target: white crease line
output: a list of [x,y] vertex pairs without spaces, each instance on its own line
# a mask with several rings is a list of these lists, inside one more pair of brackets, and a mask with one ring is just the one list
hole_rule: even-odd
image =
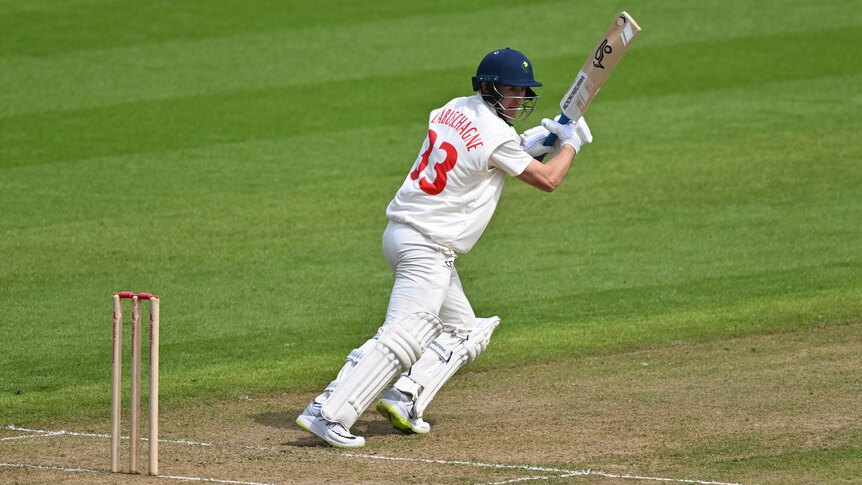
[[492,482],[486,485],[502,485],[506,484],[530,481],[541,480],[548,480],[572,477],[577,476],[587,476],[591,474],[589,470],[583,471],[573,471],[575,472],[559,475],[550,476],[528,477],[523,477],[517,478],[501,481],[496,482]]
[[[406,457],[393,457],[343,452],[328,452],[320,454],[376,460],[414,462],[432,464],[457,465],[484,468],[533,471],[560,474],[552,477],[526,477],[500,482],[495,482],[487,485],[495,485],[532,480],[544,480],[577,476],[594,476],[608,478],[677,483],[684,483],[702,485],[743,485],[739,483],[658,477],[651,477],[635,475],[615,474],[600,471],[586,470],[574,470],[524,465],[491,464],[478,462],[434,459]],[[64,435],[75,436],[109,438],[108,434],[81,433],[65,431],[52,431],[23,428],[11,424],[6,427],[12,430],[34,433],[44,436]],[[170,440],[160,439],[159,442],[191,445],[196,446],[217,446],[211,443],[183,440]],[[262,451],[280,451],[279,447],[266,447],[245,445],[240,448]]]
[[[20,464],[0,463],[0,467],[28,469],[35,469],[55,471],[83,473],[110,473],[106,470],[81,468],[75,468],[33,464]],[[274,485],[269,483],[229,480],[201,477],[176,476],[168,475],[159,475],[151,478],[169,479],[183,481],[192,481],[218,483],[237,485]]]
[[[478,467],[486,467],[500,469],[519,469],[524,470],[557,473],[562,475],[550,477],[527,477],[516,480],[523,481],[534,479],[543,479],[562,478],[576,476],[596,476],[608,478],[627,479],[633,479],[647,481],[656,481],[674,483],[687,483],[703,485],[743,485],[738,483],[734,483],[657,477],[650,477],[634,475],[622,475],[590,470],[572,470],[522,465],[489,464],[480,462],[456,461],[403,457],[390,457],[373,455],[346,453],[340,453],[341,456],[382,460],[418,462],[436,464],[462,465]],[[511,483],[503,481],[494,483]]]
[[594,476],[608,478],[663,482],[674,483],[682,483],[704,485],[742,485],[737,483],[733,483],[687,479],[665,478],[623,474],[613,474],[599,471],[583,470],[559,475],[531,477],[523,477],[477,485],[502,485],[521,482],[540,480],[551,480],[579,476]]
[[629,479],[647,481],[653,481],[679,483],[686,483],[704,485],[743,485],[738,483],[730,483],[715,481],[710,481],[690,479],[678,479],[670,478],[652,477],[626,474],[622,475],[618,474],[614,474],[598,471],[590,471],[591,475],[610,478]]
[[86,469],[82,468],[70,468],[64,467],[43,465],[25,464],[20,464],[0,463],[0,467],[15,468],[38,469],[58,471],[71,472],[97,472],[97,470]]
[[50,432],[48,433],[41,433],[37,434],[25,435],[10,437],[0,438],[0,441],[9,441],[14,440],[34,438],[48,436],[52,436],[64,434],[61,432]]
[[341,456],[360,458],[393,461],[397,461],[418,462],[432,464],[460,465],[478,467],[502,469],[515,469],[546,472],[569,473],[578,473],[573,470],[569,470],[523,465],[488,464],[479,462],[432,459],[405,457],[391,457],[376,455],[345,453],[337,453]]
[[502,485],[521,482],[540,480],[545,480],[561,478],[561,476],[543,476],[541,477],[524,477],[518,478],[502,481],[495,482],[491,482],[486,485]]
[[246,485],[275,485],[270,483],[228,480],[227,480],[197,477],[172,476],[170,475],[159,475],[159,478],[171,479],[183,481],[193,481],[212,482],[229,484]]
[[[6,438],[0,439],[0,441],[15,439],[21,439],[31,437],[54,436],[61,435],[65,435],[83,437],[111,438],[109,434],[86,433],[78,432],[72,432],[64,430],[56,431],[38,430],[18,427],[14,425],[8,425],[7,429],[24,432],[35,433],[35,435]],[[185,440],[163,439],[158,439],[159,443],[163,443],[182,444],[200,446],[214,446],[211,443],[199,442]],[[131,439],[127,436],[121,436],[121,439],[126,440]],[[148,438],[142,436],[141,441],[148,441]]]

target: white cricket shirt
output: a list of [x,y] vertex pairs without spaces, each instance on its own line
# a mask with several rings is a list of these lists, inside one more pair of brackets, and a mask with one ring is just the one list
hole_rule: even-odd
[[478,95],[456,98],[441,108],[430,112],[428,131],[418,157],[406,179],[387,208],[386,215],[390,220],[411,225],[439,244],[460,253],[467,253],[477,241],[490,221],[502,191],[506,174],[514,176],[520,175],[533,159],[521,148],[519,137],[514,129],[497,116],[494,110]]

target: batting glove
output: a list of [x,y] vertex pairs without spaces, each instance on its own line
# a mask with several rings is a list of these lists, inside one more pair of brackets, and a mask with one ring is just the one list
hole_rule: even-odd
[[590,129],[583,117],[580,117],[576,123],[576,131],[583,145],[589,144],[593,141],[593,137],[591,133]]
[[583,117],[574,122],[570,121],[564,125],[555,120],[547,119],[542,119],[542,126],[557,136],[560,140],[562,145],[568,144],[573,147],[577,154],[584,144],[591,143],[593,138],[587,124]]
[[520,135],[521,140],[521,144],[525,151],[531,156],[536,159],[546,156],[553,157],[559,150],[559,143],[549,146],[544,146],[543,144],[546,138],[550,133],[547,129],[542,126],[536,126],[526,131]]

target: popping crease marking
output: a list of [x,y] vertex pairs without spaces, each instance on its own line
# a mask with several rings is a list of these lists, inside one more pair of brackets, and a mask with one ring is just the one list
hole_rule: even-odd
[[584,473],[570,473],[572,474],[556,475],[551,476],[531,477],[523,477],[507,480],[496,482],[492,482],[486,485],[501,485],[521,482],[541,480],[551,480],[576,476],[584,476]]
[[[0,439],[0,441],[29,438],[56,436],[64,435],[82,437],[87,437],[110,438],[109,434],[88,433],[76,432],[72,432],[64,430],[56,431],[38,430],[18,427],[14,425],[8,425],[7,429],[32,433],[36,433],[31,435],[5,438]],[[158,441],[161,443],[182,444],[200,446],[215,446],[209,443],[184,440],[164,439],[160,438]],[[147,437],[140,437],[139,441],[148,441]],[[124,440],[129,440],[130,436],[120,436]]]
[[83,468],[75,468],[55,466],[46,465],[24,464],[0,463],[0,467],[17,468],[38,469],[80,473],[81,472],[87,473],[98,472],[98,470],[87,469]]
[[[554,476],[532,477],[523,477],[505,481],[493,482],[486,485],[499,485],[523,481],[556,479],[577,476],[591,476],[607,478],[703,485],[744,485],[739,483],[701,480],[643,476],[628,474],[613,474],[589,469],[585,470],[575,470],[525,465],[492,464],[479,462],[406,457],[393,457],[332,451],[315,453],[323,455],[374,460],[412,462],[432,464],[455,465],[506,470],[522,470],[558,474]],[[37,434],[32,437],[69,435],[71,436],[110,438],[108,434],[85,433],[65,431],[52,431],[23,428],[8,424],[7,429]],[[217,445],[210,443],[187,440],[172,440],[160,439],[158,442],[208,447]],[[238,448],[262,451],[281,451],[281,448],[260,446],[242,445],[244,446],[221,446],[231,448]],[[254,484],[254,482],[239,482],[219,481],[223,483]],[[209,479],[187,478],[191,480],[214,481]],[[13,437],[18,440],[25,437]]]
[[61,432],[50,432],[48,433],[41,433],[17,436],[0,438],[0,441],[9,441],[23,439],[35,438],[49,436],[55,436],[65,434]]
[[[30,464],[0,463],[0,468],[9,468],[32,469],[80,473],[110,473],[109,470],[102,470],[94,469],[65,467],[48,465]],[[218,483],[241,485],[274,485],[270,483],[243,481],[219,479],[202,477],[175,476],[167,475],[159,475],[151,478],[168,479],[182,481],[192,481]]]
[[583,470],[559,475],[532,477],[522,477],[503,481],[491,482],[484,485],[501,485],[520,482],[540,480],[552,480],[577,476],[595,476],[608,478],[638,480],[641,481],[651,481],[705,485],[741,485],[743,484],[714,481],[710,481],[690,479],[684,479],[653,477],[625,474],[613,474],[599,471],[587,470]]
[[571,470],[523,465],[490,464],[478,462],[400,457],[392,457],[347,453],[340,453],[341,456],[381,460],[402,461],[443,464],[460,465],[501,469],[519,469],[533,471],[560,473],[561,475],[550,477],[533,477],[517,479],[513,481],[495,482],[493,483],[500,484],[537,479],[552,479],[576,476],[595,476],[607,478],[626,479],[675,483],[686,483],[704,485],[743,485],[738,483],[684,479],[615,474],[590,470]]

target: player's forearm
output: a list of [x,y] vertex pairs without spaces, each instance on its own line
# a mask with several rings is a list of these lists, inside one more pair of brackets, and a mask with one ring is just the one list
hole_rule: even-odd
[[544,164],[545,170],[544,170],[547,181],[547,186],[542,189],[551,192],[558,188],[567,174],[571,166],[576,153],[574,149],[571,145],[566,144],[562,146],[559,152],[550,160]]

